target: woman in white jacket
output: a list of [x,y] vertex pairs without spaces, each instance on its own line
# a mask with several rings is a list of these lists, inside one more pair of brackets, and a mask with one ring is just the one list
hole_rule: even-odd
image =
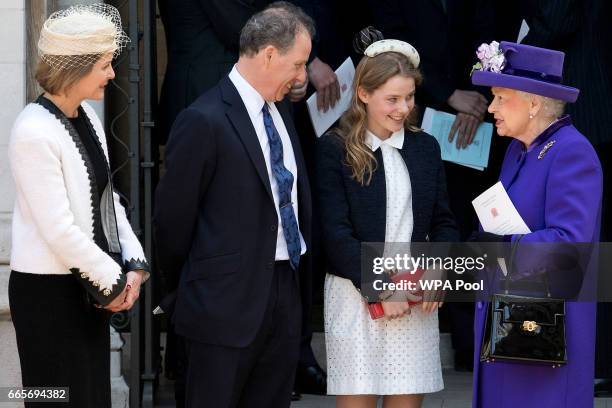
[[105,85],[114,78],[111,61],[128,40],[122,30],[119,12],[111,6],[99,4],[87,6],[75,6],[55,13],[44,23],[38,44],[40,59],[36,74],[37,80],[45,92],[33,103],[28,104],[17,118],[11,133],[9,156],[16,187],[16,196],[12,233],[11,274],[9,284],[9,297],[12,318],[15,326],[24,386],[69,387],[69,403],[61,406],[88,407],[110,407],[109,319],[111,312],[129,309],[138,298],[141,283],[149,276],[148,267],[141,245],[132,230],[117,196],[113,191],[105,136],[102,123],[84,99],[103,99]]

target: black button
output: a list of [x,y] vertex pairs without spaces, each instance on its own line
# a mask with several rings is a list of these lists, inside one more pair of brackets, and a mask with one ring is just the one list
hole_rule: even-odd
[[271,231],[276,231],[277,229],[277,225],[271,225],[270,228]]

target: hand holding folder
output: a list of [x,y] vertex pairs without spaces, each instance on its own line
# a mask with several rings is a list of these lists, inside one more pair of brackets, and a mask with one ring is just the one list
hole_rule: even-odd
[[448,137],[449,133],[452,129],[456,116],[445,112],[435,110],[431,108],[426,108],[421,126],[425,132],[429,133],[437,139],[441,149],[442,160],[448,161],[482,171],[488,166],[489,154],[493,131],[493,127],[491,123],[484,122],[479,125],[473,140],[466,148],[458,149],[456,145]]

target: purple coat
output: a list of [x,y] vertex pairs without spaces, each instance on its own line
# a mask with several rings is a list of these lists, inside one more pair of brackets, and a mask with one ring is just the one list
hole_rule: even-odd
[[[532,232],[523,237],[522,242],[597,242],[599,238],[599,218],[603,185],[601,165],[595,152],[588,140],[572,125],[569,116],[564,116],[540,135],[525,152],[523,143],[513,139],[506,153],[502,167],[500,178],[516,208]],[[596,304],[591,302],[567,302],[566,307],[566,331],[568,364],[561,368],[529,364],[497,362],[491,363],[480,363],[479,355],[488,303],[478,302],[476,306],[475,323],[475,347],[473,408],[589,408],[593,406],[593,390]]]

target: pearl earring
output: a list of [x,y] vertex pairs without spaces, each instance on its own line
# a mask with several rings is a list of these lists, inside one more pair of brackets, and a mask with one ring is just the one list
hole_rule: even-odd
[[533,119],[534,115],[533,117],[533,114],[530,114],[529,117],[529,119]]

